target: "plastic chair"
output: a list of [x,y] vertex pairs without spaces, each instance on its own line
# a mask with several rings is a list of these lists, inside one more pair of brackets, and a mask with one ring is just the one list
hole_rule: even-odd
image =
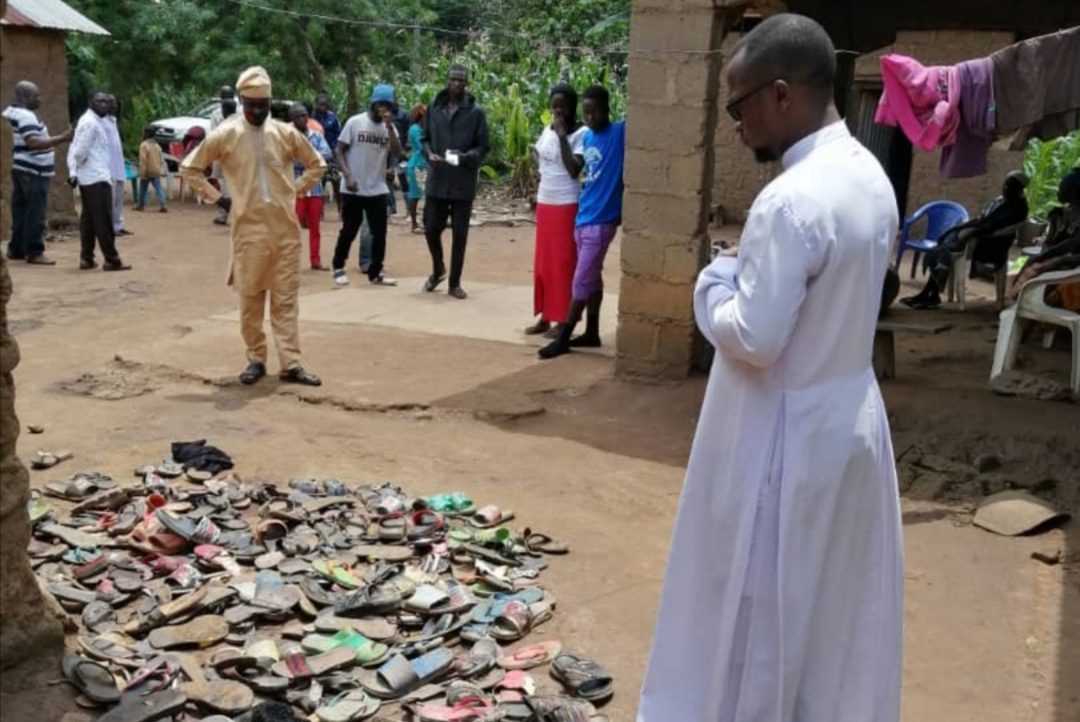
[[[947,288],[948,301],[952,302],[955,298],[961,311],[966,310],[966,281],[969,275],[977,240],[972,238],[966,245],[963,253],[952,253],[952,269],[949,276]],[[1000,312],[1004,307],[1008,265],[1007,260],[1004,265],[996,269],[994,275],[995,282],[997,307]],[[1021,228],[1025,225],[1025,221],[1001,229],[990,238],[998,238],[1010,237],[1014,240],[1018,235]]]
[[[1053,284],[1080,282],[1080,268],[1046,273],[1032,279],[1022,286],[1016,306],[1001,311],[999,328],[991,374],[991,381],[1015,365],[1021,339],[1020,319],[1027,319],[1070,329],[1072,336],[1071,376],[1070,381],[1073,394],[1080,394],[1080,314],[1068,310],[1047,306],[1044,298],[1046,287]],[[1049,347],[1053,340],[1053,329],[1043,336],[1044,346]]]
[[[934,201],[923,206],[904,221],[901,227],[896,260],[896,268],[900,269],[900,263],[905,250],[910,249],[914,252],[911,271],[911,278],[915,276],[920,255],[937,247],[939,239],[943,233],[954,226],[967,221],[969,217],[967,210],[959,204],[951,201]],[[926,231],[922,238],[910,238],[910,232],[913,226],[925,216],[927,223]]]

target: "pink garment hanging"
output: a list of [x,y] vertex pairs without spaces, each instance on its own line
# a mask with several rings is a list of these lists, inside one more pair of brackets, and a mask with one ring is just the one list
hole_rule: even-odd
[[897,54],[888,54],[879,58],[884,88],[875,116],[875,123],[900,127],[913,145],[925,151],[952,144],[955,140],[960,119],[959,106],[960,87],[956,68],[951,66],[939,66],[925,67],[913,58]]

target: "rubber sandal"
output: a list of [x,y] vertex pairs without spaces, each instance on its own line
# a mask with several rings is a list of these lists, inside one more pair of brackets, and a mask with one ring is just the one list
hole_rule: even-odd
[[481,528],[489,528],[498,526],[514,518],[514,512],[511,510],[503,510],[494,505],[488,505],[474,512],[470,518],[470,522],[475,526]]
[[560,555],[567,554],[570,548],[564,543],[558,541],[546,534],[534,532],[527,527],[522,534],[523,540],[527,553],[536,556],[540,554]]
[[550,675],[562,684],[571,695],[594,702],[610,698],[613,694],[613,680],[609,672],[597,662],[568,653],[561,653],[552,660],[550,668]]
[[279,613],[287,612],[299,603],[301,595],[300,590],[292,585],[285,585],[279,573],[272,570],[262,570],[256,574],[255,589],[251,604],[261,610]]
[[476,695],[462,696],[451,704],[448,697],[447,703],[431,702],[421,705],[416,711],[416,716],[419,722],[487,722],[498,719],[494,703],[485,697]]
[[83,501],[99,492],[100,488],[95,481],[82,477],[66,481],[49,481],[44,486],[44,495],[71,501]]
[[520,647],[501,656],[497,659],[497,664],[504,669],[531,669],[547,663],[554,659],[561,652],[562,646],[560,641],[550,640],[531,645]]
[[223,617],[216,615],[204,615],[195,618],[184,624],[162,627],[152,630],[148,636],[148,640],[151,646],[158,649],[167,649],[180,646],[197,646],[201,648],[211,646],[227,636],[229,632],[229,625]]
[[306,653],[322,653],[341,647],[351,648],[355,651],[356,663],[362,666],[380,663],[387,655],[390,648],[386,645],[376,642],[350,629],[343,629],[331,636],[316,634],[307,635],[301,641],[301,646]]
[[206,516],[202,517],[196,521],[194,519],[177,517],[162,509],[157,509],[156,514],[157,519],[171,532],[178,535],[191,542],[199,544],[217,542],[221,534],[220,529]]
[[36,457],[30,461],[33,469],[40,470],[51,468],[62,462],[73,458],[73,452],[66,450],[54,453],[43,451],[38,451]]
[[362,581],[354,576],[349,566],[337,560],[331,560],[319,559],[312,562],[311,566],[314,571],[326,579],[348,589],[357,589],[363,585]]
[[178,691],[168,690],[145,696],[128,698],[102,716],[97,718],[94,722],[153,722],[174,716],[182,710],[187,701],[186,695]]
[[538,720],[550,720],[554,722],[599,722],[595,708],[589,701],[562,696],[546,695],[542,696],[529,696],[525,698],[525,702],[533,712]]
[[359,589],[343,597],[334,607],[335,614],[342,616],[364,616],[389,612],[399,607],[402,602],[402,596],[399,592],[379,587]]
[[360,675],[359,680],[363,688],[370,694],[381,699],[397,699],[421,687],[442,677],[453,665],[453,654],[445,648],[439,648],[411,661],[399,654],[393,656],[379,668]]
[[373,715],[377,712],[381,704],[378,700],[370,696],[363,689],[353,689],[345,691],[333,698],[326,704],[317,708],[314,713],[316,718],[321,722],[351,722],[364,719]]
[[184,683],[179,686],[179,691],[188,696],[188,701],[201,708],[224,714],[238,714],[251,708],[255,702],[255,696],[250,687],[237,681],[225,680],[211,681],[201,680]]
[[272,666],[271,671],[275,675],[291,679],[300,679],[320,676],[328,672],[353,666],[356,662],[356,654],[354,649],[347,647],[339,647],[323,653],[307,657],[299,650],[293,650],[285,653],[282,660]]
[[62,667],[65,678],[91,700],[101,704],[111,704],[117,702],[120,697],[120,692],[112,675],[105,666],[93,660],[74,654],[65,654],[62,661]]
[[411,547],[405,546],[367,545],[352,546],[349,551],[358,557],[370,560],[379,560],[391,562],[396,562],[407,561],[415,556],[415,552]]
[[351,629],[370,639],[378,641],[384,641],[392,639],[397,635],[397,628],[384,617],[352,618],[339,617],[334,614],[322,613],[314,619],[314,627],[318,632],[331,633],[346,629]]

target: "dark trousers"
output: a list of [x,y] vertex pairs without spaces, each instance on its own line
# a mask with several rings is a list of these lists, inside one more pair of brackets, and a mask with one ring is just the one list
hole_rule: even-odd
[[11,203],[12,221],[12,232],[8,248],[8,255],[15,259],[36,258],[45,252],[44,235],[49,184],[52,178],[12,169],[12,199]]
[[120,263],[120,257],[116,250],[112,216],[113,198],[113,186],[111,182],[101,182],[88,185],[79,185],[82,204],[80,223],[81,259],[86,264],[93,263],[95,256],[95,240],[100,247],[106,263],[111,264]]
[[334,270],[345,268],[352,243],[356,237],[365,218],[371,231],[372,239],[371,259],[367,269],[368,279],[377,279],[382,273],[386,249],[387,221],[387,199],[386,195],[370,196],[361,196],[347,193],[341,195],[342,201],[341,212],[343,224],[336,243],[332,266]]
[[424,213],[424,230],[433,264],[433,275],[440,276],[446,273],[441,236],[449,221],[452,233],[451,265],[448,284],[451,289],[460,287],[464,263],[472,204],[471,200],[455,200],[427,197]]

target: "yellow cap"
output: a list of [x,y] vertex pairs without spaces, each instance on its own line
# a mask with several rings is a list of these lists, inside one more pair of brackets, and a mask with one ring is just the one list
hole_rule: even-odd
[[271,81],[265,69],[260,66],[252,66],[241,73],[238,79],[236,88],[238,96],[254,99],[263,99],[271,97]]

